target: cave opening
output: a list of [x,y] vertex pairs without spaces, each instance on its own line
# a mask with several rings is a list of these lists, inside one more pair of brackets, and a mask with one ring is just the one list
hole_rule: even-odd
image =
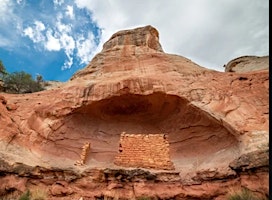
[[93,158],[105,162],[109,161],[114,162],[114,158],[119,154],[120,134],[124,131],[128,133],[150,134],[163,133],[167,134],[170,152],[170,157],[177,169],[182,168],[192,168],[193,166],[202,164],[207,166],[212,162],[218,162],[218,164],[223,164],[232,159],[237,150],[238,142],[235,136],[226,129],[221,122],[214,118],[209,114],[193,105],[187,100],[175,95],[171,95],[163,93],[155,93],[148,95],[125,94],[116,96],[87,104],[78,109],[69,120],[73,121],[75,128],[86,137],[89,137],[94,145],[94,149]]
[[178,105],[180,101],[179,97],[173,95],[169,95],[162,93],[155,93],[151,95],[141,95],[129,94],[118,96],[114,96],[110,98],[95,102],[89,105],[83,107],[78,110],[78,112],[105,120],[134,121],[132,120],[140,121],[152,121],[156,120],[160,121],[166,119],[170,115],[179,110]]

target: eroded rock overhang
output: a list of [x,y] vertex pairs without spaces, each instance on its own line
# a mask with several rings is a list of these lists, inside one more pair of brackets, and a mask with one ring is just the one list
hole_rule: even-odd
[[[118,155],[119,151],[120,136],[123,131],[129,134],[166,134],[169,142],[170,158],[177,170],[181,169],[190,171],[200,167],[204,168],[208,168],[215,165],[219,167],[228,165],[239,153],[239,138],[227,129],[222,122],[205,111],[192,104],[185,97],[167,93],[172,86],[169,84],[163,85],[158,82],[144,79],[141,83],[133,81],[116,82],[116,85],[97,84],[83,88],[77,92],[82,98],[69,102],[74,102],[73,108],[58,118],[52,120],[51,129],[45,134],[47,138],[46,146],[41,145],[42,151],[51,154],[59,156],[65,155],[74,160],[78,159],[82,145],[87,141],[91,143],[91,150],[87,163],[103,163],[108,162],[113,164],[115,159]],[[44,130],[39,130],[40,133]]]

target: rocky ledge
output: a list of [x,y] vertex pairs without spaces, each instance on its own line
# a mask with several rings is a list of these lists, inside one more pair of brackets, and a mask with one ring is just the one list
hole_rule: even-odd
[[240,73],[244,72],[248,72],[260,70],[268,70],[269,68],[269,56],[261,56],[263,57],[255,56],[241,56],[243,57],[236,58],[228,62],[227,65],[224,66],[226,72],[240,72]]
[[[155,199],[204,199],[208,200],[213,199],[226,199],[229,190],[233,188],[237,189],[245,187],[258,193],[261,198],[264,194],[260,191],[268,191],[268,186],[266,180],[268,177],[268,150],[266,151],[260,151],[238,158],[231,163],[232,172],[227,173],[220,173],[216,168],[207,170],[197,170],[190,176],[184,177],[183,172],[173,171],[158,171],[141,169],[109,168],[86,168],[82,170],[70,168],[47,168],[39,166],[31,166],[21,163],[14,163],[11,165],[2,159],[0,160],[1,174],[0,195],[10,198],[17,194],[22,193],[30,189],[30,191],[41,190],[46,191],[49,197],[45,199],[109,199],[140,199],[144,198]],[[256,163],[256,157],[259,162]],[[248,163],[246,167],[243,164]]]

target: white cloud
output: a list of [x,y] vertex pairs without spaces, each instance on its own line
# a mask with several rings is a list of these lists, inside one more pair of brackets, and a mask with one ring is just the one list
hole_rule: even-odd
[[73,54],[75,47],[75,42],[72,36],[70,36],[65,33],[66,34],[62,34],[60,38],[60,42],[62,47],[63,48],[68,59],[69,60],[66,60],[62,68],[62,69],[66,69],[71,67],[73,64]]
[[71,67],[73,64],[73,58],[70,54],[66,54],[68,59],[68,60],[65,61],[63,66],[60,68],[63,70],[71,68]]
[[47,38],[47,42],[45,44],[45,48],[50,51],[59,51],[61,48],[60,42],[58,38],[57,38],[52,35],[52,31],[51,29],[47,31],[46,34]]
[[9,18],[13,16],[12,9],[13,11],[13,5],[12,1],[8,0],[1,0],[0,3],[0,23],[3,23],[12,19]]
[[45,40],[45,38],[43,34],[43,32],[45,29],[45,25],[40,21],[35,21],[34,23],[34,27],[30,27],[30,26],[24,29],[23,32],[25,36],[27,36],[35,43],[41,42]]
[[72,36],[69,35],[65,33],[66,34],[62,34],[60,37],[60,41],[62,48],[64,48],[66,50],[74,50],[75,46],[75,42]]
[[56,26],[57,30],[61,33],[67,33],[71,32],[71,26],[66,24],[61,23],[61,21],[57,21]]
[[[62,69],[66,69],[71,68],[75,61],[81,64],[87,64],[91,59],[96,51],[95,36],[91,33],[92,30],[87,28],[92,26],[92,21],[88,17],[89,15],[84,11],[79,13],[77,9],[78,9],[72,1],[56,0],[51,0],[55,5],[49,4],[44,5],[45,1],[43,1],[34,6],[45,8],[42,12],[35,9],[37,8],[28,10],[30,4],[25,4],[28,2],[24,0],[0,0],[0,28],[0,47],[6,50],[15,50],[18,52],[25,48],[32,48],[39,51],[63,51],[66,56]],[[80,14],[76,17],[79,21],[74,20],[76,14]]]
[[268,25],[268,0],[242,0],[238,1],[234,0],[223,0],[219,1],[209,0],[173,0],[169,1],[157,0],[132,0],[128,1],[122,0],[75,0],[76,5],[80,8],[87,8],[92,14],[93,20],[103,29],[100,48],[105,41],[109,39],[112,34],[120,30],[146,25],[151,25],[158,29],[160,36],[160,41],[165,52],[177,54],[184,56],[192,60],[205,67],[213,68],[219,70],[225,70],[221,67],[232,58],[243,55],[257,55],[262,51],[264,56],[268,54],[268,47],[269,40],[267,27]]
[[39,43],[45,50],[52,51],[58,51],[62,50],[65,52],[67,59],[64,63],[62,67],[62,69],[66,69],[71,67],[73,64],[73,59],[74,51],[76,47],[76,43],[73,37],[73,32],[70,24],[65,24],[61,22],[63,18],[63,14],[59,13],[57,15],[57,20],[54,26],[52,26],[46,30],[46,28],[42,21],[34,21],[34,22],[33,26],[29,26],[23,30],[24,36],[26,36],[30,38],[34,43]]
[[17,5],[14,1],[10,0],[0,0],[0,47],[6,48],[10,50],[14,50],[14,47],[18,46],[18,40],[20,40],[22,30],[20,29],[22,21],[20,17],[17,16],[17,14],[14,9],[15,9]]
[[81,64],[87,64],[92,58],[96,52],[96,48],[97,48],[94,40],[94,36],[92,32],[89,32],[87,38],[85,38],[81,35],[76,42],[77,50],[77,57],[80,58],[81,62]]
[[35,21],[34,23],[36,27],[36,28],[38,31],[42,31],[45,30],[45,25],[40,21]]
[[64,2],[64,0],[53,0],[54,5],[57,6],[61,6]]
[[21,4],[23,1],[24,0],[16,0],[17,4]]
[[74,13],[73,6],[68,5],[66,8],[66,10],[65,14],[69,17],[71,18],[69,19],[74,19]]

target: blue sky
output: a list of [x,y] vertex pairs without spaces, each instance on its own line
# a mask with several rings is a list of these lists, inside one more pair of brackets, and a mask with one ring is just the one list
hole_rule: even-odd
[[159,0],[70,0],[0,0],[0,57],[9,72],[25,70],[34,77],[38,74],[42,75],[45,80],[53,80],[66,81],[77,71],[86,66],[96,53],[100,52],[103,44],[116,31],[148,25],[154,26],[160,32],[160,41],[165,52],[176,54],[186,57],[202,66],[220,71],[225,70],[222,66],[232,59],[245,55],[252,55],[263,56],[269,54],[268,47],[269,40],[268,9],[269,0],[222,0],[218,1],[210,0],[173,0],[169,1]]
[[46,80],[56,80],[65,81],[70,78],[73,73],[86,65],[91,60],[94,51],[100,41],[100,30],[91,18],[91,13],[86,9],[77,7],[72,1],[42,0],[1,0],[1,4],[5,1],[6,10],[6,14],[0,21],[1,25],[0,32],[0,38],[2,38],[0,42],[0,58],[3,62],[9,72],[25,70],[23,71],[30,72],[34,78],[37,74],[41,74]]

